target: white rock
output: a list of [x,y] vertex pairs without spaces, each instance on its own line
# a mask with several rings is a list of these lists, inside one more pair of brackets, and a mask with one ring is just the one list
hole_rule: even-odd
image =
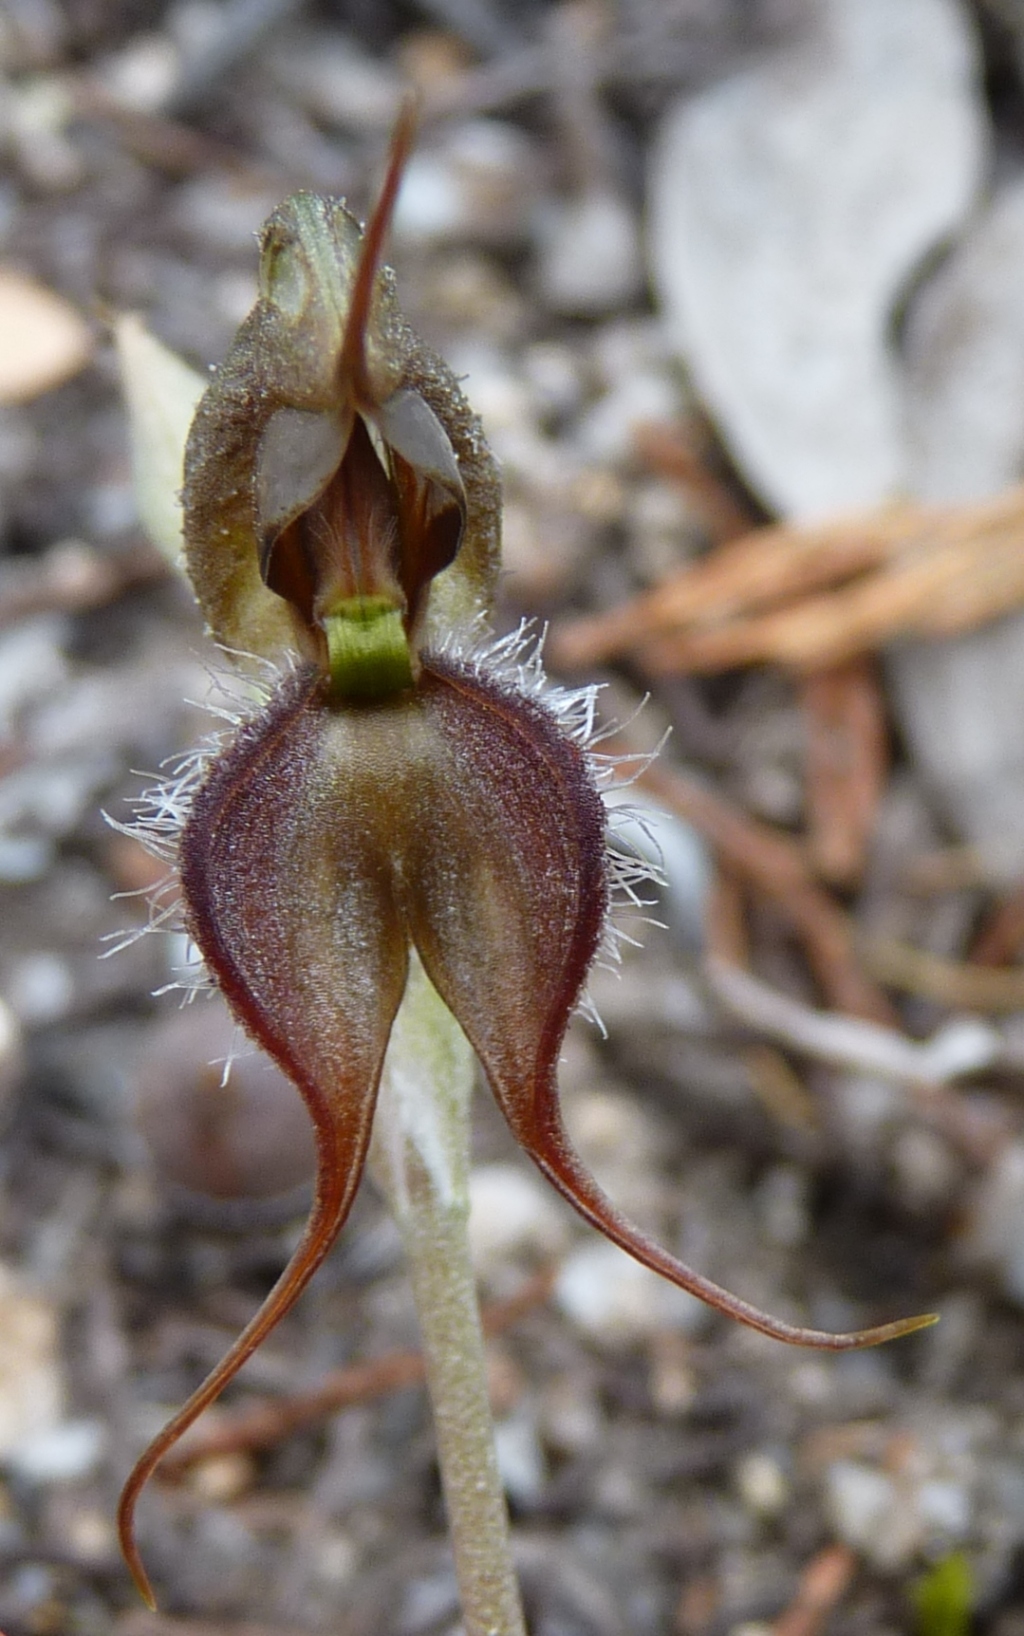
[[69,623],[63,616],[44,614],[21,622],[0,636],[0,736],[9,736],[13,731],[20,712],[56,691],[67,678],[68,666],[61,649],[69,634]]
[[424,244],[462,238],[505,247],[523,241],[536,201],[539,176],[537,147],[525,132],[503,121],[478,119],[451,128],[435,145],[418,149],[410,159],[394,214],[395,239]]
[[865,1556],[875,1567],[890,1571],[908,1565],[920,1541],[921,1531],[915,1508],[909,1505],[896,1482],[884,1472],[857,1461],[844,1460],[833,1462],[826,1473],[826,1506],[833,1527],[842,1541]]
[[978,86],[978,52],[966,9],[955,0],[808,0],[808,28],[791,47],[677,105],[668,115],[654,153],[650,184],[650,235],[654,276],[680,351],[747,474],[768,502],[784,513],[807,515],[883,500],[905,483],[906,465],[898,380],[886,339],[893,308],[911,272],[928,250],[960,223],[977,193],[988,140]]
[[8,1463],[22,1476],[39,1483],[66,1483],[85,1477],[96,1467],[104,1452],[106,1440],[105,1430],[101,1422],[90,1419],[64,1420],[21,1439],[7,1454]]
[[495,1426],[495,1445],[500,1478],[507,1494],[516,1503],[522,1505],[535,1505],[540,1498],[546,1481],[546,1464],[534,1418],[526,1412],[518,1412],[497,1422]]
[[8,982],[8,997],[15,1013],[24,1025],[36,1027],[57,1021],[68,1012],[74,997],[74,979],[68,961],[56,952],[39,950],[25,956],[12,967]]
[[913,1210],[930,1213],[951,1203],[959,1178],[959,1170],[947,1143],[939,1134],[925,1126],[911,1125],[897,1135],[892,1148],[891,1160],[901,1199]]
[[535,411],[541,415],[567,416],[577,410],[582,399],[584,387],[578,351],[574,347],[552,340],[534,342],[523,351],[522,366],[533,393]]
[[625,375],[580,418],[577,430],[578,447],[584,458],[596,464],[619,465],[631,463],[634,455],[635,432],[638,425],[651,421],[672,421],[678,418],[684,406],[682,387],[665,367],[649,366]]
[[53,847],[44,837],[5,834],[0,830],[0,880],[12,884],[21,884],[40,879],[47,873],[52,865],[54,853]]
[[775,1456],[764,1451],[753,1451],[738,1462],[735,1471],[736,1486],[746,1506],[760,1516],[770,1517],[782,1511],[789,1498],[790,1486],[781,1465]]
[[1009,886],[1024,872],[1024,745],[1019,727],[1024,716],[1024,616],[1017,613],[947,641],[904,643],[887,654],[886,669],[896,713],[913,761],[936,802],[962,839],[977,848],[988,876]]
[[918,1513],[925,1528],[947,1547],[966,1537],[970,1529],[972,1512],[969,1493],[964,1485],[955,1481],[936,1478],[925,1480],[919,1485],[915,1496]]
[[101,65],[101,78],[105,90],[121,107],[144,113],[157,113],[164,107],[178,86],[181,69],[181,55],[174,43],[164,33],[143,31],[132,36],[130,42]]
[[638,225],[627,200],[608,187],[594,187],[574,199],[550,204],[537,218],[537,281],[539,294],[547,306],[558,313],[580,317],[595,316],[629,304],[642,291],[644,280]]
[[636,1344],[668,1328],[696,1334],[708,1322],[708,1309],[700,1301],[673,1286],[605,1240],[580,1246],[568,1256],[560,1271],[556,1287],[556,1300],[563,1313],[593,1338],[614,1345]]
[[992,493],[1024,474],[1024,295],[1019,274],[1024,258],[1024,177],[1019,176],[999,189],[910,307],[904,338],[912,488],[928,500],[966,500]]
[[991,1265],[997,1272],[1004,1293],[1017,1304],[1024,1305],[1024,1142],[1016,1141],[1006,1146],[983,1179],[973,1208],[971,1224],[964,1246],[969,1258]]
[[0,1266],[0,1458],[7,1460],[18,1447],[32,1439],[50,1433],[61,1422],[63,1383],[59,1360],[57,1312],[52,1302],[42,1295],[22,1288],[8,1268]]
[[362,136],[368,128],[387,131],[393,123],[402,96],[402,83],[392,66],[371,54],[334,26],[329,34],[322,30],[296,41],[293,31],[281,32],[268,66],[289,92],[317,117]]
[[558,1255],[567,1240],[567,1220],[549,1186],[525,1169],[509,1164],[493,1164],[478,1167],[472,1171],[469,1184],[470,1196],[469,1236],[474,1264],[481,1273],[486,1273],[514,1256],[525,1252],[543,1256]]
[[[1018,481],[1024,473],[1024,302],[1019,274],[1024,252],[1024,178],[1018,176],[999,191],[913,305],[907,321],[906,344],[912,488],[926,500],[963,501],[980,498]],[[923,773],[940,808],[962,838],[978,849],[993,875],[1011,882],[1024,871],[1024,750],[1018,725],[1024,715],[1024,616],[1017,614],[956,638],[932,643],[904,643],[893,649],[886,660],[896,712],[916,766]]]
[[22,1031],[20,1021],[13,1008],[4,999],[0,997],[0,1127],[4,1123],[10,1104],[11,1097],[24,1069],[24,1055]]

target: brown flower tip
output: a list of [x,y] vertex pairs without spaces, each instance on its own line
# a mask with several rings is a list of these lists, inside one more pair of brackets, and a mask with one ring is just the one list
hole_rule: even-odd
[[448,572],[438,605],[469,618],[488,605],[496,571],[499,497],[496,472],[479,430],[449,370],[421,346],[401,317],[382,251],[414,130],[413,109],[407,105],[396,128],[381,196],[365,232],[338,200],[298,193],[273,212],[261,234],[260,296],[197,410],[186,449],[184,494],[186,555],[190,577],[215,637],[230,647],[268,655],[295,646],[330,679],[335,698],[385,698],[414,684],[434,580]]

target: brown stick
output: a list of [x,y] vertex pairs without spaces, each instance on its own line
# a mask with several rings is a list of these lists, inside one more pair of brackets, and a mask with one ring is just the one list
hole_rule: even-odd
[[753,530],[667,578],[650,592],[604,614],[566,623],[552,631],[549,650],[554,663],[581,667],[612,657],[640,644],[650,649],[659,670],[668,671],[678,644],[696,644],[699,658],[705,643],[716,661],[696,668],[715,668],[720,647],[732,657],[733,644],[744,654],[749,644],[746,632],[763,621],[744,619],[756,609],[772,608],[792,598],[828,587],[884,563],[907,535],[906,507],[886,512],[842,519],[813,530],[781,524]]
[[640,773],[638,783],[657,800],[701,831],[710,841],[723,861],[777,903],[804,941],[809,960],[830,1007],[889,1026],[897,1025],[896,1013],[884,995],[859,966],[849,917],[814,880],[800,846],[769,826],[747,817],[720,797],[690,779],[653,764]]
[[706,440],[692,422],[673,425],[662,422],[642,422],[634,429],[634,443],[639,459],[653,471],[679,483],[700,512],[709,533],[715,542],[722,544],[749,534],[756,521],[754,515],[739,503],[725,481],[716,474],[707,457]]
[[[424,1380],[424,1358],[418,1349],[394,1352],[332,1372],[316,1391],[261,1404],[225,1417],[218,1426],[192,1439],[162,1461],[158,1474],[161,1479],[179,1480],[192,1466],[221,1455],[269,1448],[291,1433],[317,1421],[338,1410],[376,1399]],[[531,1277],[513,1297],[485,1308],[481,1317],[487,1336],[496,1336],[549,1297],[557,1271],[548,1267]]]
[[636,648],[648,668],[660,674],[719,670],[756,662],[773,662],[804,670],[824,668],[872,650],[902,633],[945,635],[976,626],[1024,603],[1024,557],[1019,546],[1024,522],[1024,487],[1015,487],[979,504],[941,507],[904,504],[806,526],[777,524],[745,535],[668,578],[650,592],[603,615],[566,624],[551,635],[550,652],[556,664],[585,665]]
[[801,1576],[796,1596],[793,1602],[772,1626],[772,1636],[817,1636],[851,1583],[856,1567],[856,1557],[846,1545],[836,1544],[824,1548],[808,1563]]
[[855,884],[861,876],[887,774],[888,754],[884,700],[874,661],[864,658],[811,674],[803,683],[802,699],[807,729],[806,794],[809,853],[816,870],[826,881],[845,886]]
[[976,966],[997,967],[1008,965],[1016,959],[1024,942],[1024,884],[1017,887],[997,903],[983,923],[970,951],[970,962]]
[[148,546],[140,545],[130,551],[105,556],[89,547],[75,544],[52,547],[40,560],[9,565],[0,579],[0,630],[41,612],[80,612],[106,605],[131,589],[168,578],[172,572],[167,562]]
[[1010,970],[950,961],[897,940],[873,939],[863,943],[862,951],[866,967],[881,980],[904,992],[928,999],[951,1009],[994,1014],[1012,1013],[1024,1010],[1024,970],[1016,968]]

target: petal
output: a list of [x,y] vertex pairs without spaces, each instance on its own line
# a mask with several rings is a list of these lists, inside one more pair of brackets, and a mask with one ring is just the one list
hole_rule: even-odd
[[848,1334],[833,1334],[785,1323],[742,1301],[677,1260],[627,1220],[604,1194],[570,1145],[558,1102],[556,1070],[561,1041],[599,939],[607,902],[603,807],[583,751],[564,736],[548,712],[478,677],[432,659],[422,685],[450,766],[438,783],[435,828],[418,849],[415,893],[409,897],[410,926],[426,971],[471,1040],[514,1135],[546,1176],[584,1218],[637,1260],[715,1308],[776,1339],[835,1351],[874,1345],[935,1321],[930,1314]]
[[554,1062],[601,935],[608,900],[603,807],[585,757],[546,710],[468,667],[432,657],[425,662],[420,685],[421,707],[431,723],[433,744],[431,819],[408,836],[409,856],[403,883],[403,907],[427,973],[465,1030],[493,1081],[506,1085],[533,1083],[544,1063]]
[[385,1049],[406,981],[409,945],[396,914],[388,864],[366,806],[366,789],[358,778],[337,777],[339,765],[374,756],[359,727],[373,728],[372,714],[337,716],[309,704],[319,696],[307,676],[294,680],[217,761],[196,797],[181,843],[180,865],[190,929],[239,1020],[297,1084],[312,1117],[318,1153],[315,1203],[301,1242],[276,1286],[224,1359],[143,1454],[124,1488],[118,1516],[123,1550],[139,1589],[152,1605],[152,1594],[134,1542],[134,1510],[139,1493],[158,1461],[217,1395],[295,1301],[336,1239],[350,1207],[363,1169]]

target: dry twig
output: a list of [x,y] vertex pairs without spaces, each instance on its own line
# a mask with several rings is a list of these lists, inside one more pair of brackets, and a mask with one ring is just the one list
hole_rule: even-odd
[[856,1558],[848,1546],[833,1543],[819,1551],[802,1572],[795,1600],[772,1626],[772,1636],[817,1636],[849,1587],[856,1568]]
[[825,880],[846,886],[856,883],[862,872],[888,770],[888,751],[884,699],[876,668],[870,659],[859,659],[807,676],[801,691],[807,730],[806,795],[809,852],[816,870]]
[[1000,967],[1009,964],[1017,958],[1024,943],[1024,885],[1021,885],[1000,900],[983,923],[970,950],[970,960],[973,965],[983,967]]
[[80,612],[106,605],[130,589],[168,577],[171,571],[165,559],[146,545],[113,555],[104,555],[77,541],[54,545],[41,558],[7,565],[0,580],[0,629],[42,612]]
[[653,471],[680,484],[689,499],[700,512],[711,538],[719,545],[749,534],[756,518],[737,501],[730,486],[717,475],[712,465],[708,446],[699,426],[691,421],[675,426],[653,421],[638,424],[634,432],[634,443],[639,459]]
[[567,624],[553,634],[551,652],[557,664],[584,666],[635,649],[653,672],[710,671],[769,660],[802,670],[822,669],[871,651],[901,635],[945,635],[974,627],[1024,603],[1024,487],[1017,487],[979,504],[941,507],[903,504],[810,526],[774,525],[751,533],[668,578],[651,592],[609,613]]
[[704,974],[713,995],[734,1017],[758,1032],[799,1053],[857,1073],[881,1075],[896,1081],[938,1085],[991,1066],[1002,1059],[1006,1047],[998,1030],[976,1018],[950,1021],[927,1041],[917,1042],[897,1031],[857,1018],[811,1008],[771,987],[752,975],[713,957],[705,961]]
[[684,776],[653,763],[638,776],[640,787],[707,836],[721,859],[759,891],[773,900],[803,939],[811,965],[830,1005],[843,1012],[890,1026],[895,1023],[895,1012],[882,992],[859,967],[849,917],[814,880],[799,844],[769,826],[747,817],[716,794]]
[[[424,1380],[424,1357],[418,1350],[394,1351],[381,1357],[335,1371],[313,1392],[260,1404],[225,1417],[217,1426],[189,1441],[163,1460],[158,1473],[164,1479],[177,1480],[193,1467],[215,1457],[270,1447],[295,1431],[320,1420],[337,1410],[377,1399]],[[534,1275],[513,1297],[485,1308],[481,1315],[486,1335],[496,1336],[549,1297],[555,1278],[555,1269],[547,1268]]]
[[950,1009],[999,1014],[1024,1012],[1024,971],[1000,969],[951,961],[895,940],[873,939],[863,943],[863,956],[867,967],[879,980],[905,992],[933,1001]]

